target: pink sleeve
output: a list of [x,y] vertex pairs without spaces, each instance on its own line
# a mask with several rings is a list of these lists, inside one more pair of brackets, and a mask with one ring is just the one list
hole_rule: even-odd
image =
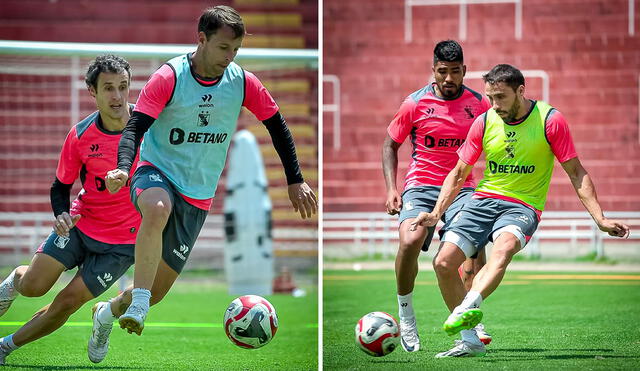
[[175,74],[173,70],[169,65],[165,64],[152,74],[149,80],[143,88],[138,98],[134,111],[140,112],[157,119],[161,112],[172,97],[173,92],[175,85]]
[[245,70],[245,97],[243,105],[245,107],[251,111],[259,121],[263,121],[273,116],[280,109],[268,91],[254,74]]
[[559,111],[554,110],[548,118],[546,122],[545,129],[546,136],[552,151],[560,164],[578,156],[570,133],[567,121]]
[[483,149],[484,122],[486,114],[482,114],[476,118],[469,131],[466,139],[462,146],[457,151],[460,160],[469,165],[474,165],[477,161],[481,154]]
[[413,114],[415,110],[416,103],[411,96],[408,96],[401,105],[388,127],[387,130],[388,135],[397,143],[403,143],[404,141],[411,131],[413,127]]
[[78,151],[78,141],[76,133],[76,127],[74,126],[67,135],[61,151],[56,172],[56,178],[65,184],[73,184],[77,178],[81,168],[82,164]]

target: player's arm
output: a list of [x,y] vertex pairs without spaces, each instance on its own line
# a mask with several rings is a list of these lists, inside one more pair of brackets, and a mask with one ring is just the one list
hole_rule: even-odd
[[435,206],[431,213],[421,212],[415,220],[411,224],[410,230],[416,230],[418,225],[425,226],[435,226],[440,219],[444,212],[453,202],[483,151],[483,139],[486,114],[482,114],[476,118],[469,131],[464,143],[457,151],[459,159],[455,167],[449,173],[445,179]]
[[304,180],[301,171],[297,157],[295,145],[293,138],[284,118],[278,110],[274,115],[267,119],[262,121],[269,133],[274,147],[280,159],[284,169],[287,181],[289,198],[296,212],[299,212],[303,219],[311,216],[316,213],[318,208],[316,195]]
[[418,225],[423,226],[435,226],[445,211],[455,199],[463,185],[466,179],[473,169],[473,165],[470,165],[459,159],[455,167],[450,172],[445,179],[441,190],[439,194],[438,199],[434,208],[431,213],[421,212],[415,220],[411,224],[410,230],[415,231]]
[[122,133],[118,148],[118,153],[117,168],[108,172],[106,178],[106,187],[110,193],[117,193],[127,182],[132,165],[134,161],[142,139],[146,132],[156,119],[142,112],[134,111],[126,125]]
[[416,103],[410,95],[402,103],[387,128],[387,136],[383,142],[382,155],[382,159],[383,175],[385,180],[387,195],[385,205],[387,213],[391,215],[398,214],[402,207],[402,200],[396,184],[398,160],[398,150],[401,145],[414,127],[413,115],[416,107]]
[[627,237],[629,233],[629,227],[622,222],[605,218],[602,210],[597,198],[595,187],[588,173],[579,160],[569,129],[568,123],[562,114],[555,110],[550,113],[545,126],[545,133],[552,151],[569,177],[572,184],[580,200],[586,209],[590,214],[600,229],[612,236]]
[[398,150],[402,143],[395,142],[388,134],[383,144],[382,153],[382,164],[387,193],[387,197],[385,205],[387,213],[391,215],[398,214],[402,206],[402,200],[397,188],[396,180],[397,176],[398,156]]
[[595,187],[588,173],[579,160],[577,156],[567,161],[561,163],[562,167],[569,177],[574,188],[581,202],[585,208],[590,214],[598,226],[601,231],[606,232],[610,235],[625,238],[629,236],[629,227],[621,221],[606,219],[597,198]]
[[54,231],[60,236],[67,237],[71,228],[73,228],[81,216],[79,215],[70,215],[70,195],[73,184],[79,173],[82,163],[79,155],[77,151],[78,142],[74,126],[70,131],[62,147],[56,171],[56,177],[50,188],[50,200],[53,213],[55,218],[54,227]]
[[139,148],[141,140],[146,132],[158,117],[173,95],[175,84],[175,74],[170,66],[165,64],[153,73],[146,85],[142,89],[134,110],[122,133],[118,150],[118,155],[117,168],[108,172],[106,179],[106,187],[110,193],[116,193],[126,184],[130,174],[129,174]]

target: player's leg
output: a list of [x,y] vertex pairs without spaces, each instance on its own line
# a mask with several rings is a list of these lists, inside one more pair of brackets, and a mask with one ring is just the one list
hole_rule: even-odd
[[171,194],[171,188],[167,179],[156,168],[145,166],[136,170],[131,183],[132,200],[142,215],[142,220],[136,240],[135,253],[134,288],[132,292],[132,303],[119,320],[121,327],[140,335],[144,327],[144,323],[149,307],[153,283],[162,253],[162,235],[171,214],[174,200]]
[[[150,304],[152,306],[160,302],[167,294],[175,282],[179,275],[176,271],[169,267],[165,261],[161,260],[159,264],[153,287],[151,291],[152,293]],[[110,301],[109,299],[109,306],[104,308],[105,316],[108,315],[117,318],[124,314],[126,310],[131,303],[131,290],[134,288],[131,286]]]
[[433,236],[434,228],[420,226],[414,231],[410,231],[411,223],[422,210],[428,212],[433,209],[439,191],[438,187],[414,187],[405,191],[402,196],[402,202],[403,206],[399,218],[399,246],[395,261],[395,267],[401,335],[401,343],[404,349],[409,352],[418,351],[420,347],[415,314],[412,301],[415,282],[418,272],[418,258],[421,250],[427,251]]
[[425,243],[425,239],[429,236],[429,241],[432,234],[433,228],[418,226],[415,231],[410,231],[409,229],[414,218],[410,218],[402,221],[399,231],[400,238],[398,252],[396,256],[395,265],[399,313],[401,332],[401,342],[403,349],[408,352],[414,352],[419,350],[420,345],[412,299],[415,282],[418,272],[418,257],[422,247]]
[[[464,272],[462,276],[466,292],[470,291],[474,278],[486,263],[486,253],[484,247],[478,251],[475,258],[465,260],[461,268]],[[486,330],[482,323],[478,323],[473,329],[480,340],[483,344],[487,345],[491,343],[492,337]]]
[[[6,312],[13,301],[19,294],[29,297],[38,297],[47,293],[54,284],[65,269],[64,263],[70,267],[74,266],[73,262],[74,260],[73,253],[62,250],[68,245],[70,240],[75,239],[75,234],[71,233],[70,237],[60,237],[52,232],[49,237],[45,240],[34,255],[29,266],[24,265],[16,268],[11,273],[0,285],[0,316]],[[69,245],[71,246],[76,242],[73,242]]]
[[79,274],[77,274],[70,282],[55,298],[52,303],[47,305],[35,313],[33,317],[13,334],[0,339],[0,349],[5,350],[4,354],[1,358],[5,358],[10,352],[36,340],[50,334],[62,326],[68,319],[70,315],[74,313],[85,303],[93,298],[93,295],[87,288]]

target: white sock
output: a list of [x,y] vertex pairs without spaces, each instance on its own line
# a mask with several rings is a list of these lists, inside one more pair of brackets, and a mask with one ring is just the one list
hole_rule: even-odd
[[481,345],[482,343],[477,335],[477,334],[474,329],[470,329],[468,330],[464,330],[460,331],[462,338],[463,341],[477,345]]
[[118,318],[113,315],[113,314],[111,310],[111,302],[107,302],[107,305],[103,306],[98,312],[97,317],[99,322],[103,324],[112,323]]
[[19,346],[15,345],[12,338],[14,334],[10,334],[10,335],[4,337],[0,339],[0,349],[6,352],[10,352],[19,348]]
[[479,308],[483,300],[482,297],[479,292],[475,291],[469,291],[462,302],[459,307],[466,309],[477,308]]
[[8,299],[12,299],[18,296],[19,293],[15,290],[14,286],[14,282],[15,274],[17,268],[10,273],[10,274],[0,285],[0,289],[6,289],[1,291],[3,291],[8,294]]
[[399,310],[399,314],[400,318],[414,318],[415,315],[412,303],[412,293],[404,295],[397,295],[398,299]]
[[134,288],[132,291],[132,301],[131,305],[136,305],[141,307],[147,310],[149,309],[151,294],[150,290],[145,289],[141,288]]

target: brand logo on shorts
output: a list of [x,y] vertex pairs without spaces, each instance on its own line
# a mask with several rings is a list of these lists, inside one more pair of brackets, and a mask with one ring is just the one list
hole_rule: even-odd
[[150,174],[149,176],[149,180],[153,182],[164,182],[159,174]]
[[409,211],[414,209],[414,207],[411,201],[407,201],[404,205],[405,210]]
[[107,287],[107,283],[113,280],[113,278],[111,274],[107,272],[108,273],[104,273],[104,274],[102,277],[98,276],[96,277],[100,284],[105,288]]
[[70,240],[69,237],[59,236],[58,235],[54,241],[54,245],[59,248],[62,249],[64,249]]
[[520,221],[526,224],[530,223],[530,218],[524,215],[521,215],[517,217],[516,220]]
[[188,254],[189,250],[189,246],[182,244],[181,246],[180,244],[179,251],[173,248],[173,253],[181,259],[181,260],[186,261],[186,255]]
[[457,212],[451,222],[451,224],[455,223],[459,220],[461,216],[461,212]]

